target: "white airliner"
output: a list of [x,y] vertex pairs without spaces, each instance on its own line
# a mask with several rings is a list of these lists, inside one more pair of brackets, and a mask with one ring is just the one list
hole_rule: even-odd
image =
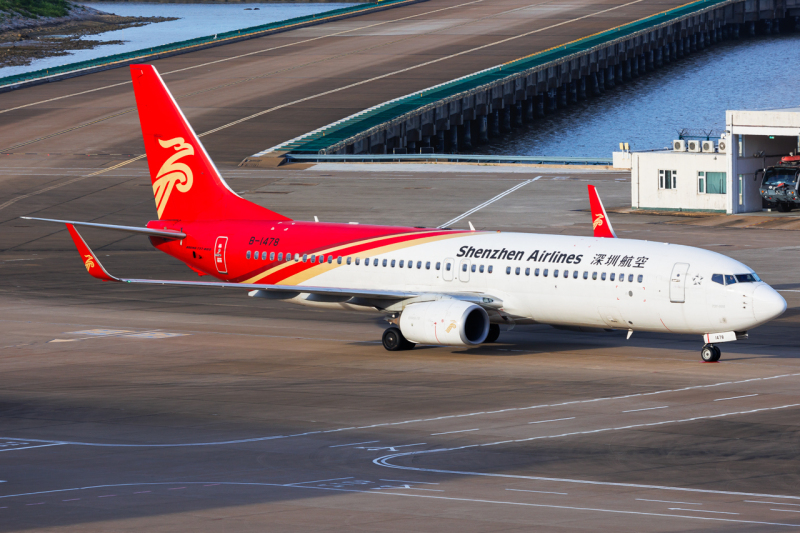
[[[670,333],[702,335],[705,344],[701,352],[703,361],[717,361],[721,354],[716,344],[744,338],[747,331],[781,315],[787,307],[784,299],[744,264],[718,253],[686,246],[617,238],[592,186],[590,190],[595,237],[297,222],[241,198],[229,189],[154,68],[148,65],[132,65],[131,72],[159,218],[140,228],[65,221],[89,274],[106,281],[203,287],[248,288],[250,296],[282,300],[329,309],[355,309],[383,313],[391,324],[382,337],[386,350],[411,349],[416,343],[461,346],[494,342],[500,334],[500,325],[546,324],[569,329],[595,328]],[[201,276],[210,275],[221,281],[202,282],[116,278],[107,272],[74,227],[84,225],[148,235],[156,248],[181,260]]]

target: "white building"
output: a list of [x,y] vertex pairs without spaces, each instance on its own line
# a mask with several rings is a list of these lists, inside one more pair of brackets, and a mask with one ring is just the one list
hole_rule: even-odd
[[[752,211],[761,211],[762,206],[759,191],[762,174],[756,175],[756,171],[775,164],[790,152],[797,153],[800,139],[800,108],[758,111],[726,111],[726,134],[724,139],[713,144],[705,143],[706,152],[674,151],[632,152],[629,161],[632,178],[632,207],[642,209],[726,212],[730,214]],[[615,165],[624,168],[628,164],[625,154],[615,153]],[[701,150],[702,141],[692,141],[699,144],[694,149]]]

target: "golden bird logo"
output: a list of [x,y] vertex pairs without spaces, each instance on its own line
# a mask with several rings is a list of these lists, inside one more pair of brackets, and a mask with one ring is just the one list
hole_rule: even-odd
[[85,262],[84,264],[87,270],[88,273],[95,265],[92,255],[86,253],[85,258]]
[[173,190],[176,189],[182,193],[188,192],[192,187],[193,175],[191,168],[186,164],[178,162],[182,158],[195,153],[192,145],[185,143],[183,137],[177,137],[169,140],[157,140],[163,148],[173,148],[176,152],[167,159],[161,167],[153,184],[154,195],[159,219],[161,218]]
[[599,226],[602,226],[604,217],[602,214],[597,214],[593,222],[593,229],[595,229]]
[[454,329],[458,326],[457,325],[456,322],[451,322],[446,329],[446,332],[449,333]]

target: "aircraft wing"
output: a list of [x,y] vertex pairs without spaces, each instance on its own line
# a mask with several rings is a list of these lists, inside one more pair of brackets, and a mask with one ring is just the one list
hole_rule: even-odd
[[138,284],[182,286],[192,287],[246,289],[276,293],[286,293],[326,295],[331,296],[347,296],[369,300],[386,300],[395,302],[404,300],[415,299],[419,301],[425,297],[445,296],[474,303],[486,308],[498,309],[502,307],[502,300],[486,295],[478,293],[438,293],[419,291],[400,291],[378,290],[289,285],[255,284],[248,283],[214,282],[120,278],[112,275],[106,270],[75,228],[73,223],[67,222],[66,226],[89,274],[102,281]]
[[616,238],[616,235],[595,187],[592,185],[588,185],[588,189],[590,201],[590,206],[592,217],[592,221],[594,237],[609,238]]

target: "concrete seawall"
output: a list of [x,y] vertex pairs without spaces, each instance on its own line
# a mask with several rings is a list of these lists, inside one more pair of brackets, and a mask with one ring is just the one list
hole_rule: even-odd
[[592,96],[600,96],[607,90],[725,39],[734,39],[764,33],[795,31],[800,13],[800,0],[765,2],[723,0],[696,2],[510,62],[381,104],[254,155],[242,163],[248,166],[260,166],[281,153],[356,154],[419,153],[420,149],[442,153],[454,153],[465,150],[513,128]]

